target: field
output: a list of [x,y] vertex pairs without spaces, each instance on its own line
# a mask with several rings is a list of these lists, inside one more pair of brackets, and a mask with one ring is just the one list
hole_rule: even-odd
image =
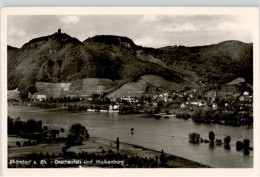
[[[102,154],[102,151],[108,152],[110,151],[117,152],[123,155],[127,155],[129,157],[133,156],[141,158],[145,158],[149,159],[150,158],[154,159],[155,156],[160,157],[161,152],[146,148],[139,146],[133,145],[126,143],[120,143],[120,149],[121,150],[117,151],[116,146],[116,142],[114,141],[93,137],[88,140],[83,142],[83,145],[78,146],[74,146],[69,148],[68,152],[82,153],[83,152],[98,154]],[[37,153],[41,153],[46,154],[47,152],[50,154],[55,154],[55,156],[61,156],[62,152],[62,148],[64,145],[64,143],[57,143],[53,144],[41,144],[30,146],[15,147],[14,145],[10,145],[8,149],[8,160],[16,159],[20,157],[21,159],[25,154]],[[168,154],[165,154],[167,160],[167,164],[172,168],[208,168],[208,166],[195,162],[191,161],[187,159],[172,155]],[[12,139],[11,141],[9,137],[9,143],[11,143]]]

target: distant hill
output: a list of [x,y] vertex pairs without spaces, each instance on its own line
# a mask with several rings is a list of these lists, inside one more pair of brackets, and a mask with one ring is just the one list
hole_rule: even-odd
[[156,56],[162,59],[166,64],[172,68],[180,68],[186,70],[183,72],[191,71],[196,73],[200,77],[202,81],[208,84],[213,83],[217,83],[219,84],[227,82],[238,77],[244,77],[248,82],[253,83],[253,43],[245,43],[238,41],[225,41],[220,43],[212,45],[205,46],[189,47],[180,46],[176,47],[169,47],[160,49],[161,53]]
[[121,36],[109,35],[96,35],[96,36],[89,38],[84,41],[85,44],[100,44],[113,45],[117,46],[124,45],[126,47],[132,48],[136,47],[136,46],[132,40],[126,37]]
[[8,45],[7,47],[8,51],[13,51],[18,50],[18,48],[14,47]]
[[[20,48],[8,46],[8,89],[11,90],[17,88],[26,96],[27,90],[32,87],[36,81],[43,82],[57,82],[76,81],[88,78],[97,78],[110,79],[115,83],[114,88],[117,89],[122,88],[125,84],[139,82],[141,77],[147,75],[151,75],[171,83],[176,84],[181,88],[188,87],[211,87],[217,84],[224,84],[238,77],[244,77],[251,85],[253,78],[253,44],[249,44],[238,41],[226,41],[216,44],[205,46],[190,47],[180,46],[169,46],[157,49],[153,48],[145,48],[137,45],[130,39],[126,37],[109,35],[100,35],[89,38],[82,42],[64,33],[54,33],[52,35],[36,38],[29,41]],[[156,79],[152,79],[148,82],[156,84]]]

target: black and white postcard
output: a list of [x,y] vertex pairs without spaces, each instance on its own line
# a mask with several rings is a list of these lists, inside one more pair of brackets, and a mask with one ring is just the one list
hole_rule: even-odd
[[119,174],[152,175],[187,174],[187,169],[191,175],[207,174],[212,175],[236,174],[253,175],[259,174],[259,115],[256,111],[259,107],[259,94],[254,90],[259,88],[259,16],[257,8],[213,8],[205,7],[201,8],[189,7],[184,8],[170,7],[90,7],[86,8],[7,8],[2,10],[1,42],[2,48],[1,63],[2,87],[2,164],[4,174],[18,175],[57,174],[112,174],[111,168]]

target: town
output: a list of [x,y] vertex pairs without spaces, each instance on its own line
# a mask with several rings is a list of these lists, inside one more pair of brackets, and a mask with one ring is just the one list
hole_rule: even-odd
[[18,89],[8,91],[8,100],[9,104],[21,104],[31,106],[37,106],[47,108],[61,108],[70,111],[84,111],[107,112],[118,112],[121,114],[136,114],[140,113],[153,116],[158,119],[163,117],[167,119],[172,116],[185,119],[192,118],[194,122],[203,123],[217,123],[238,126],[242,125],[249,126],[253,126],[253,89],[251,85],[246,82],[244,78],[237,78],[227,84],[221,88],[209,90],[202,89],[190,89],[187,87],[181,90],[162,91],[158,87],[148,94],[143,91],[137,90],[136,93],[126,90],[116,95],[117,91],[111,92],[113,86],[109,79],[105,79],[87,78],[77,82],[56,83],[36,82],[33,91],[28,91],[28,100],[21,100]]

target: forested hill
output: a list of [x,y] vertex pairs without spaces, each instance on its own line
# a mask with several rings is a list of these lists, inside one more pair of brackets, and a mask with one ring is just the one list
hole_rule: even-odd
[[197,75],[199,79],[208,84],[213,83],[224,83],[229,81],[237,77],[244,77],[248,82],[252,84],[253,80],[253,43],[245,43],[238,41],[230,40],[232,41],[226,41],[216,44],[204,46],[187,47],[183,46],[169,46],[158,49],[151,48],[146,50],[146,54],[150,54],[155,57],[159,58],[168,66],[173,69],[176,69],[184,72],[185,73],[191,73]]
[[33,39],[19,48],[8,46],[8,89],[13,89],[18,88],[25,91],[37,81],[54,82],[59,82],[79,80],[85,78],[106,78],[125,83],[129,81],[135,81],[142,76],[150,74],[160,76],[169,81],[190,87],[198,87],[202,85],[210,86],[217,83],[223,84],[237,77],[243,77],[251,83],[253,76],[253,44],[249,44],[238,41],[227,41],[212,45],[195,47],[175,46],[169,46],[161,48],[147,48],[136,45],[132,40],[126,37],[107,35],[100,35],[89,38],[82,42],[64,33],[56,33],[51,35]]

